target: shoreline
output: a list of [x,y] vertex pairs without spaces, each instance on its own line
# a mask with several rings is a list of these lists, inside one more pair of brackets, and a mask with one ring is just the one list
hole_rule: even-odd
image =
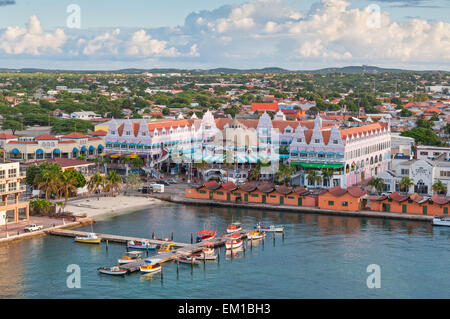
[[250,209],[271,210],[294,213],[317,214],[336,216],[359,217],[402,220],[418,221],[430,223],[433,219],[433,216],[428,215],[403,214],[386,212],[362,211],[325,210],[320,208],[303,206],[302,207],[287,205],[278,205],[254,203],[237,203],[213,200],[195,200],[181,197],[176,195],[166,194],[152,194],[151,196],[160,200],[170,202],[181,204],[199,206],[197,205],[204,206],[226,207]]

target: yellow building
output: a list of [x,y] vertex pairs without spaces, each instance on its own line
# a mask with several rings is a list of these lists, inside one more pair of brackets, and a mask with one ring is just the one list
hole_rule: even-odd
[[21,175],[19,165],[19,163],[0,163],[0,194],[2,198],[0,205],[0,225],[4,225],[7,223],[16,223],[20,221],[29,221],[29,203],[25,202],[19,203],[19,197],[21,192],[25,191],[25,187],[20,185],[21,181],[25,179],[25,175]]

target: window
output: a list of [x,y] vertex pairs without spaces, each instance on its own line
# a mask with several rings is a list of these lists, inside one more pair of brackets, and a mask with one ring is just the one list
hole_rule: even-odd
[[252,197],[259,197],[259,195],[257,194],[251,194]]
[[302,138],[297,138],[297,142],[301,143],[302,142]]
[[333,140],[333,144],[338,144],[338,140]]
[[420,152],[420,155],[428,155],[428,152]]
[[130,136],[128,135],[130,135],[130,131],[126,131],[126,135]]
[[115,131],[111,131],[111,134],[114,135],[115,135]]
[[223,195],[224,193],[220,191],[218,191],[217,194],[219,195]]
[[17,177],[16,176],[16,169],[9,169],[8,172],[8,177],[11,178]]
[[334,201],[328,201],[328,205],[330,206],[334,206]]
[[0,170],[0,179],[4,179],[5,177],[5,171],[4,170]]
[[409,169],[401,169],[401,175],[409,175]]
[[204,190],[199,190],[199,193],[204,194],[206,194],[206,191]]
[[11,182],[13,183],[9,183],[8,186],[8,191],[15,191],[17,188],[17,183],[15,182]]
[[348,206],[348,202],[347,201],[343,201],[342,203],[342,207],[343,206],[347,207]]
[[6,189],[6,184],[0,184],[0,193],[4,193]]
[[317,144],[320,143],[320,139],[315,139],[315,143]]

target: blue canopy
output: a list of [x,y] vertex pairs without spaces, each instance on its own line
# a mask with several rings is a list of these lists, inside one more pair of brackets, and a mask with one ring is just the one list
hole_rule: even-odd
[[53,153],[55,153],[59,154],[60,152],[60,150],[56,148],[56,149],[53,150]]
[[121,145],[126,145],[126,142],[122,142]]
[[44,154],[44,151],[41,149],[37,149],[36,152],[36,154]]
[[307,153],[305,150],[301,150],[300,153],[305,154]]
[[325,154],[323,151],[319,151],[318,154],[323,155]]
[[75,147],[74,147],[72,151],[72,152],[77,153],[80,151]]
[[295,154],[298,153],[298,150],[291,150],[291,153]]
[[135,146],[135,144],[133,143],[129,143],[128,146]]
[[333,156],[335,154],[332,152],[328,152],[327,155],[329,155]]
[[98,147],[98,149],[103,149],[104,147],[100,144]]
[[95,149],[95,147],[91,145],[89,148],[89,150],[94,151]]
[[81,149],[81,151],[86,151],[87,149],[84,145]]
[[21,152],[16,148],[15,148],[10,152],[13,154],[18,154]]
[[113,143],[111,142],[106,142],[106,145],[111,145]]

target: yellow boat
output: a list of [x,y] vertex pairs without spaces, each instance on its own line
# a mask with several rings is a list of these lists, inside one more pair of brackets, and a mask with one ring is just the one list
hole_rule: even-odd
[[132,251],[128,252],[118,260],[119,265],[120,264],[123,264],[132,262],[143,259],[142,258],[142,256],[141,252],[137,251]]
[[140,266],[140,271],[143,272],[149,273],[153,273],[161,271],[162,268],[160,264],[156,263],[157,264],[147,264]]
[[249,240],[260,239],[266,236],[267,235],[263,232],[255,231],[248,233],[247,237]]
[[85,243],[94,244],[98,244],[101,242],[102,238],[98,237],[95,233],[88,233],[88,235],[86,236],[79,236],[75,237],[75,242]]
[[175,247],[173,243],[169,243],[171,244],[164,244],[159,247],[158,252],[162,253],[163,252],[169,252],[173,250],[174,250]]

